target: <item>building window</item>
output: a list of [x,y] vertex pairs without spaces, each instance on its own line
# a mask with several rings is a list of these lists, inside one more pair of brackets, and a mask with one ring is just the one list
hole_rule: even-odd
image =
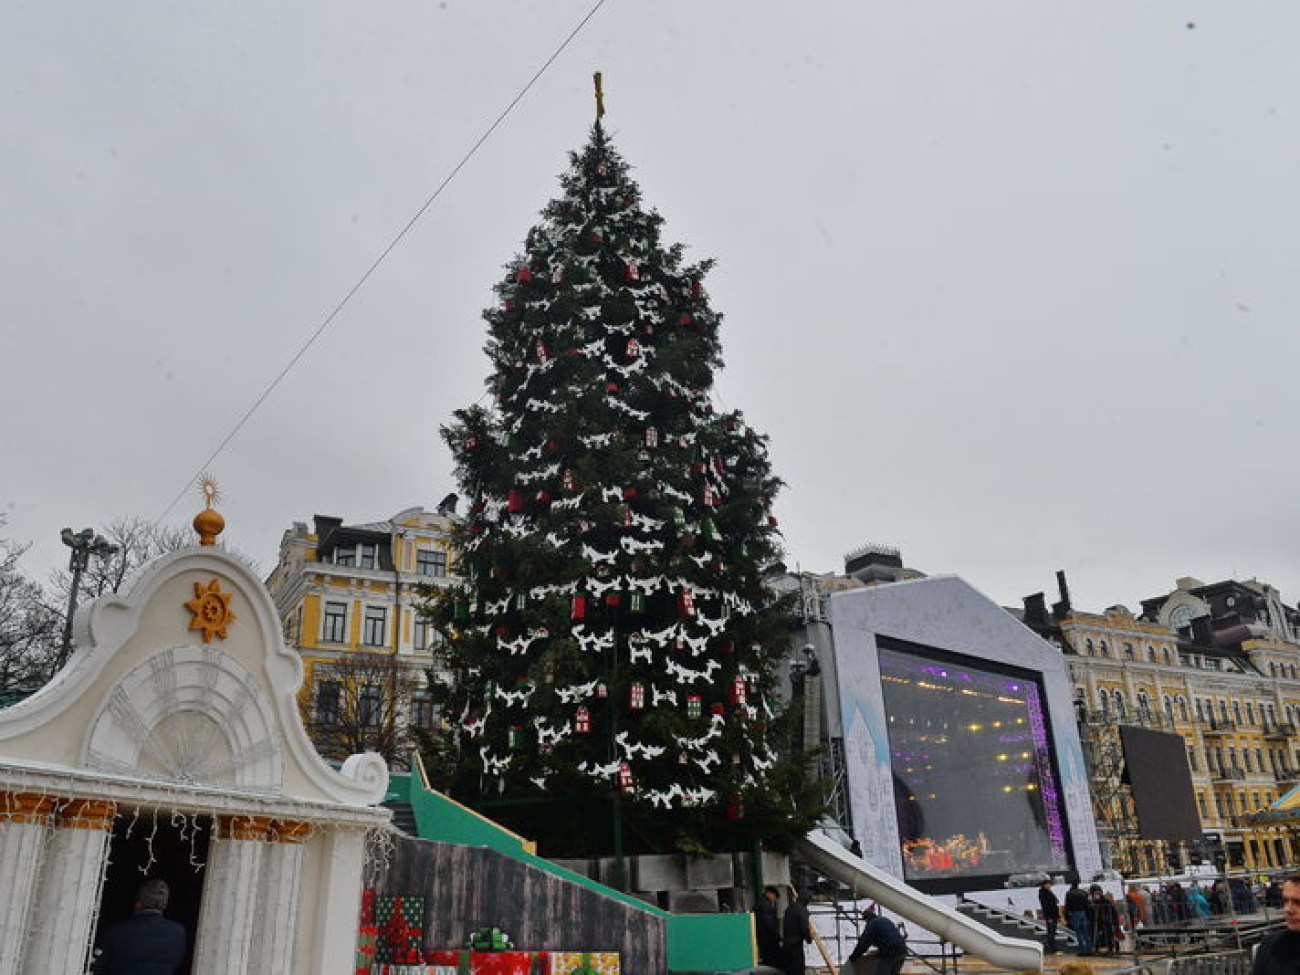
[[377,544],[362,543],[357,546],[357,567],[365,569],[373,569],[377,568]]
[[1107,643],[1104,640],[1099,642],[1098,648],[1099,650],[1099,655],[1104,658],[1110,658],[1110,652]]
[[1105,689],[1099,689],[1097,695],[1099,708],[1102,714],[1108,714],[1110,709],[1110,697],[1108,693]]
[[413,648],[416,653],[427,653],[431,648],[435,638],[435,630],[428,619],[417,613],[413,623]]
[[1183,722],[1187,722],[1189,718],[1188,704],[1185,698],[1180,695],[1177,699],[1177,704],[1180,718]]
[[363,624],[363,643],[368,646],[381,647],[386,645],[386,629],[387,611],[386,607],[366,606]]
[[318,723],[326,725],[338,724],[339,718],[339,711],[341,692],[341,686],[338,681],[321,681],[317,686],[316,703],[316,719]]
[[340,566],[351,567],[356,565],[356,549],[352,546],[342,546],[335,549],[334,556],[334,564]]
[[434,723],[434,705],[429,691],[414,691],[411,697],[411,723],[422,728],[431,728]]
[[1122,718],[1126,717],[1127,713],[1127,707],[1125,697],[1122,691],[1116,690],[1113,695],[1114,709],[1117,717]]
[[346,643],[346,624],[347,608],[346,604],[338,602],[326,602],[324,609],[322,632],[322,640],[326,642],[339,643]]
[[1123,651],[1126,659],[1135,660],[1136,657],[1133,644],[1129,642],[1125,642],[1123,645]]
[[1094,656],[1094,646],[1092,640],[1085,640],[1085,655],[1090,656]]
[[432,549],[418,549],[416,555],[417,562],[416,569],[418,575],[425,576],[442,577],[446,575],[447,569],[447,557],[444,551]]
[[358,722],[363,727],[375,727],[379,726],[382,707],[382,693],[379,684],[366,684],[359,689],[358,702]]
[[1198,793],[1197,798],[1200,810],[1201,816],[1203,820],[1209,818],[1209,810],[1205,795],[1202,793]]

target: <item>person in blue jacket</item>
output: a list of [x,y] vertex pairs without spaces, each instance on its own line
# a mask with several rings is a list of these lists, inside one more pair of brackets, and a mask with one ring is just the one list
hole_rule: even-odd
[[158,878],[151,878],[143,883],[136,894],[133,917],[110,926],[100,940],[92,972],[96,975],[174,975],[184,958],[187,946],[187,935],[182,925],[163,916],[171,893],[166,882]]
[[866,923],[852,952],[849,957],[850,961],[866,956],[871,948],[875,949],[877,975],[899,975],[907,956],[907,943],[895,923],[878,914],[874,908],[868,908],[863,913],[863,918]]

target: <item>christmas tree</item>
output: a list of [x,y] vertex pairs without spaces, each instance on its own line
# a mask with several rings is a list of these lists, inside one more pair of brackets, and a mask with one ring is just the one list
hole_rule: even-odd
[[461,533],[463,587],[445,592],[435,610],[457,678],[449,710],[460,758],[453,793],[541,842],[544,854],[572,855],[610,849],[600,810],[611,798],[630,850],[747,848],[758,838],[778,847],[805,830],[817,810],[800,797],[800,763],[784,760],[774,672],[788,641],[788,611],[763,580],[781,555],[771,501],[778,487],[761,437],[736,412],[716,413],[711,397],[714,370],[721,366],[719,322],[702,284],[711,262],[685,263],[681,246],[660,243],[662,217],[644,207],[629,171],[598,120],[583,151],[572,155],[561,196],[549,204],[496,289],[500,304],[485,312],[494,406],[464,408],[444,430],[469,507]]

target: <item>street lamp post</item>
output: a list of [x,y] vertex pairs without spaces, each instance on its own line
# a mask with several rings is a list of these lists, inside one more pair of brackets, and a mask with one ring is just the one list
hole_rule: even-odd
[[116,553],[119,549],[89,528],[75,533],[69,528],[64,528],[61,533],[62,542],[71,549],[69,568],[71,572],[71,581],[69,595],[69,605],[60,649],[55,670],[61,670],[67,661],[71,650],[73,618],[77,607],[78,594],[82,575],[89,563],[90,555],[106,556]]

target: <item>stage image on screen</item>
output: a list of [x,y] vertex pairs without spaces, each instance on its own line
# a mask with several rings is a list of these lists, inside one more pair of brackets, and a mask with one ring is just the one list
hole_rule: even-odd
[[892,764],[895,803],[906,880],[926,890],[955,890],[971,878],[1070,869],[1068,836],[1041,686],[1035,674],[879,636],[877,645]]

